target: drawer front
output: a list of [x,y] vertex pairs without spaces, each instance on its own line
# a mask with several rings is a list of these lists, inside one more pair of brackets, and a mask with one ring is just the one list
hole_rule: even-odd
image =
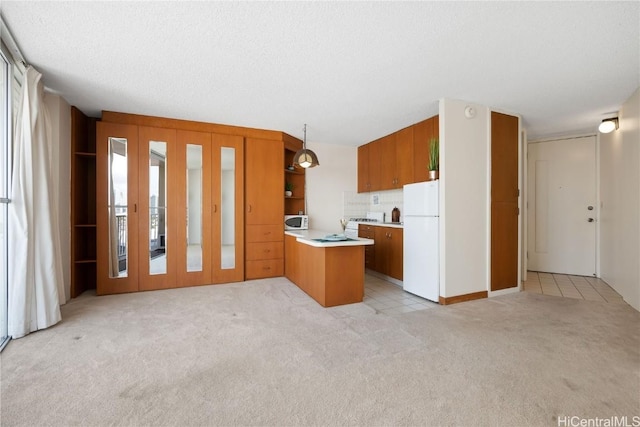
[[358,235],[363,238],[374,239],[374,226],[359,224],[358,231]]
[[246,231],[246,242],[250,243],[253,242],[261,242],[284,241],[284,227],[283,223],[278,225],[251,225],[247,226]]
[[280,259],[264,260],[246,261],[245,266],[245,276],[247,280],[254,279],[284,276],[284,259],[280,257]]
[[262,243],[248,243],[246,246],[246,261],[261,260],[276,259],[284,257],[284,242],[264,242]]

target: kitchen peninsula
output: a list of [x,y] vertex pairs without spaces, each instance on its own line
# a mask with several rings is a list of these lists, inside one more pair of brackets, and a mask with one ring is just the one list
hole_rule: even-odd
[[329,233],[316,230],[297,230],[293,231],[285,231],[285,276],[320,304],[326,307],[362,302],[364,295],[364,246],[374,244],[373,239],[359,238],[351,238],[347,240],[339,240]]

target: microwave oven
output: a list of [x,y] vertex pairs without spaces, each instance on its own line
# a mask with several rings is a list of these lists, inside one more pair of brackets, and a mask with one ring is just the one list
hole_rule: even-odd
[[284,222],[285,230],[308,230],[308,215],[285,215]]

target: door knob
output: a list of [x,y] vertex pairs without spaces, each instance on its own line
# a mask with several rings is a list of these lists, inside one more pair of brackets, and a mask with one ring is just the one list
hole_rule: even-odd
[[594,222],[594,218],[588,218],[588,222]]

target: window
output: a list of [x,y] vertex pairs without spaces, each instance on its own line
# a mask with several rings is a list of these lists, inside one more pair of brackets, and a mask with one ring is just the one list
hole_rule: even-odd
[[11,92],[13,85],[12,67],[3,45],[0,54],[0,351],[8,341],[8,255],[8,209],[10,185],[11,157],[11,124],[12,113]]

